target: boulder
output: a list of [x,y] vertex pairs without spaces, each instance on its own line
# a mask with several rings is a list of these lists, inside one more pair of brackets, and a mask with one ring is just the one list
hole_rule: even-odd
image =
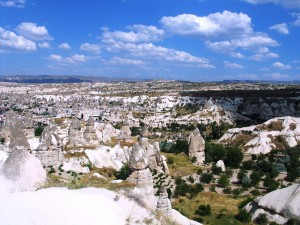
[[205,155],[204,151],[205,147],[205,141],[201,135],[199,129],[197,128],[189,135],[188,139],[189,149],[189,156],[191,159],[195,159],[195,164],[200,165],[204,163],[205,159]]
[[289,218],[295,218],[300,220],[300,184],[294,184],[286,188],[276,190],[256,199],[245,207],[247,211],[249,211],[252,215],[252,219],[254,219],[261,213],[265,213],[270,221],[274,221],[280,224],[284,224]]
[[216,167],[221,168],[222,172],[224,172],[226,170],[224,162],[221,160],[219,160],[218,162],[217,160]]

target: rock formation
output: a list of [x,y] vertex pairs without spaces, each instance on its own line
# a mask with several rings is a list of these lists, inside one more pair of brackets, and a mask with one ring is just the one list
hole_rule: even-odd
[[80,146],[85,144],[85,141],[83,139],[81,129],[81,121],[76,118],[73,118],[69,127],[68,136],[68,146]]
[[28,113],[26,113],[25,117],[23,119],[22,123],[25,133],[26,137],[29,138],[33,138],[34,136],[34,125],[32,115]]
[[150,133],[147,125],[146,125],[142,128],[141,135],[142,137],[146,137],[150,136]]
[[39,159],[40,159],[41,163],[46,166],[52,165],[56,165],[64,160],[64,157],[62,151],[61,141],[58,135],[57,127],[52,123],[49,123],[44,129],[40,138],[40,143],[36,150],[32,153]]
[[161,212],[165,214],[170,214],[172,210],[171,202],[168,197],[168,193],[167,192],[166,187],[161,187],[159,191],[159,195],[157,203],[156,211]]
[[43,168],[40,161],[35,157],[28,152],[27,149],[22,146],[19,146],[14,148],[12,152],[8,157],[2,166],[0,170],[0,192],[10,192],[29,191],[33,191],[45,184],[46,180],[46,172]]
[[5,140],[5,144],[9,147],[10,150],[17,146],[23,146],[27,149],[31,148],[30,147],[24,132],[20,121],[17,115],[14,111],[10,110],[7,114],[6,117],[6,121],[5,119],[4,125],[1,131],[1,135],[4,139]]
[[90,144],[95,145],[99,144],[98,138],[94,126],[95,121],[93,121],[95,120],[91,117],[90,116],[86,123],[86,128],[84,132],[84,137],[87,141]]
[[139,199],[144,205],[153,210],[155,210],[156,209],[157,199],[154,195],[153,180],[153,178],[149,168],[148,167],[148,160],[144,150],[139,144],[140,143],[135,143],[133,146],[129,156],[129,166],[132,170],[133,171],[131,175],[127,178],[127,181],[135,185],[136,186],[132,191],[131,193],[134,197]]
[[144,149],[148,160],[149,168],[158,170],[159,172],[163,172],[167,174],[169,174],[169,170],[166,162],[166,158],[162,155],[160,153],[159,143],[157,142],[156,142],[152,145],[148,142],[148,138],[142,137],[144,138],[140,138],[139,141],[140,146]]
[[118,135],[118,139],[130,139],[131,137],[131,132],[129,124],[129,121],[126,119],[124,122],[123,126],[122,126],[120,134]]
[[247,127],[229,129],[219,140],[219,142],[227,144],[234,144],[242,139],[243,139],[245,144],[244,143],[242,147],[245,152],[249,154],[264,154],[268,153],[272,150],[277,148],[278,146],[282,145],[280,139],[284,141],[289,147],[295,147],[300,141],[300,118],[287,116],[283,117],[274,118],[265,122],[261,124]]
[[189,149],[189,156],[192,160],[195,159],[195,164],[199,165],[204,163],[205,159],[205,155],[204,151],[205,147],[205,141],[201,135],[199,129],[197,128],[189,135],[188,139]]
[[295,218],[300,220],[300,184],[292,184],[294,185],[282,189],[276,190],[256,199],[248,204],[245,208],[248,211],[252,214],[252,219],[254,219],[260,214],[266,214],[269,221],[274,221],[280,224],[285,224],[289,218]]

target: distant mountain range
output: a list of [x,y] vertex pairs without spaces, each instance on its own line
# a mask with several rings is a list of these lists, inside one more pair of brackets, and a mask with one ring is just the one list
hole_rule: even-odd
[[277,84],[300,84],[300,80],[284,81],[280,81],[264,80],[224,80],[219,82],[224,83],[260,83]]
[[78,76],[56,75],[13,75],[11,76],[0,76],[0,82],[5,82],[26,83],[71,83],[92,82],[119,82],[123,81],[125,82],[129,82],[146,81],[144,80],[133,78],[113,78],[107,77],[85,76]]
[[[67,75],[9,75],[1,76],[0,74],[0,82],[4,82],[27,83],[71,83],[94,82],[132,82],[151,81],[148,79],[143,79],[123,77],[124,78],[104,77],[91,76],[87,76],[73,75],[75,76]],[[279,84],[300,84],[300,80],[288,81],[281,81],[261,80],[224,80],[218,82],[223,83],[258,83]],[[191,82],[189,81],[179,81],[182,82]]]

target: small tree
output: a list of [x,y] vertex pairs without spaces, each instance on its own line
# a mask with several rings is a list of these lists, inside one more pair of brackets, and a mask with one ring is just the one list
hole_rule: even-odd
[[227,165],[229,167],[238,168],[243,159],[243,154],[239,148],[235,147],[230,147],[228,148],[227,149],[227,153],[226,157],[224,161],[225,165]]
[[223,187],[227,187],[230,183],[229,178],[229,176],[225,174],[224,174],[220,176],[218,183],[220,185]]
[[212,180],[213,179],[213,175],[208,173],[203,173],[201,176],[201,182],[209,184]]

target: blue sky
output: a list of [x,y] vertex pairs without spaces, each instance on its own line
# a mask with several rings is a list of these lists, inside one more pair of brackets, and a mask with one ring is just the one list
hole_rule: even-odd
[[300,80],[300,0],[84,0],[0,0],[0,75],[44,74],[63,75],[91,75],[95,76],[161,79],[174,79],[198,81],[211,81],[229,79],[271,80]]

